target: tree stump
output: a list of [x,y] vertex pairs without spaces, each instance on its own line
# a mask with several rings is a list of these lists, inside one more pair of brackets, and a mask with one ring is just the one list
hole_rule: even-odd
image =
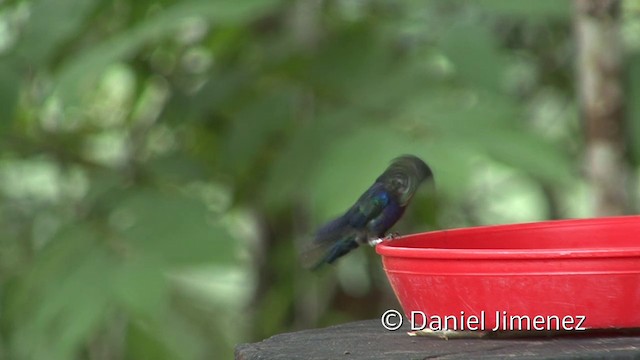
[[620,359],[640,358],[640,337],[637,332],[596,333],[590,332],[564,336],[519,338],[481,339],[451,339],[447,340],[429,337],[412,337],[407,335],[408,324],[395,331],[390,331],[383,328],[379,319],[350,323],[318,329],[304,330],[298,332],[279,334],[257,343],[241,344],[236,347],[235,360],[308,359],[342,359],[346,360],[383,359],[495,359]]

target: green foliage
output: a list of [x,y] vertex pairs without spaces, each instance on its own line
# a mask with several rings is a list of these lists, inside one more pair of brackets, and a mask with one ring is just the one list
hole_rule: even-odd
[[[232,355],[233,344],[295,329],[379,316],[382,310],[396,306],[374,252],[367,248],[321,274],[304,273],[296,261],[296,250],[316,225],[343,212],[397,155],[413,152],[434,168],[437,192],[420,192],[398,228],[404,232],[560,216],[571,217],[587,213],[579,171],[581,143],[573,90],[570,1],[440,1],[418,2],[363,1],[290,2],[271,0],[231,1],[32,1],[0,4],[0,332],[0,359],[199,359]],[[630,94],[637,94],[639,58],[630,38]],[[631,148],[638,159],[638,125],[633,125]],[[629,119],[637,117],[638,101],[629,100]]]
[[52,64],[57,54],[65,43],[80,33],[84,22],[100,2],[99,1],[67,0],[54,2],[40,1],[32,1],[29,5],[29,20],[20,35],[20,42],[16,49],[16,56],[27,61],[29,65],[37,67],[46,67]]
[[511,1],[499,0],[481,0],[476,2],[476,5],[487,9],[501,15],[516,16],[527,18],[533,17],[538,19],[543,20],[555,17],[560,17],[566,20],[570,15],[571,2],[566,1],[543,0],[519,4]]
[[5,120],[0,123],[0,133],[5,133],[13,120],[15,110],[17,103],[20,90],[20,78],[14,66],[12,66],[6,62],[4,63],[0,62],[0,106],[3,110]]
[[130,56],[148,43],[172,34],[184,27],[185,23],[196,18],[201,21],[211,21],[221,25],[234,25],[249,20],[263,12],[265,8],[269,8],[273,2],[262,0],[237,2],[229,1],[223,1],[211,2],[199,0],[178,2],[147,18],[143,18],[134,26],[84,50],[69,59],[57,73],[55,81],[63,99],[73,99],[79,95],[85,93],[95,82],[95,76],[101,73],[106,66]]
[[[6,310],[14,330],[9,339],[16,358],[36,358],[69,359],[86,340],[88,335],[97,331],[108,317],[120,313],[126,314],[134,322],[149,322],[148,326],[157,326],[169,320],[171,286],[165,275],[183,267],[207,263],[231,266],[237,244],[226,229],[209,218],[209,212],[202,203],[187,197],[140,189],[125,195],[109,217],[109,224],[89,222],[82,224],[71,224],[59,231],[28,265],[29,269],[15,279],[16,286],[8,295]],[[172,338],[176,334],[166,334]]]

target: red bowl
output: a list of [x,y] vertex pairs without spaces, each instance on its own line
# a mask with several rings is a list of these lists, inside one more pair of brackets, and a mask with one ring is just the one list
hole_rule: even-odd
[[392,287],[406,315],[416,328],[427,326],[434,330],[572,330],[640,327],[640,237],[640,216],[555,221],[446,230],[410,235],[379,244],[375,249],[382,257],[383,266]]

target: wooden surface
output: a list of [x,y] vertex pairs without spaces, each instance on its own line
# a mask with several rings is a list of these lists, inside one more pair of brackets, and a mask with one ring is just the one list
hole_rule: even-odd
[[636,334],[586,334],[551,337],[542,337],[507,339],[452,339],[446,340],[428,337],[411,337],[406,334],[409,329],[405,326],[397,331],[388,331],[383,328],[379,319],[344,324],[325,328],[280,334],[257,343],[241,344],[236,347],[235,356],[236,360],[307,359],[336,359],[340,360],[381,359],[555,359],[640,359],[640,336]]

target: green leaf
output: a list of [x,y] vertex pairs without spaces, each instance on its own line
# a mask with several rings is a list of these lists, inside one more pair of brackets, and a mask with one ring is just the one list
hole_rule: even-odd
[[79,29],[85,22],[88,16],[102,0],[60,0],[54,1],[38,0],[31,3],[29,20],[16,50],[18,57],[37,67],[49,64],[56,51],[59,51],[62,44],[79,33]]
[[36,262],[19,289],[16,300],[27,299],[24,303],[12,303],[12,312],[19,312],[21,320],[15,324],[16,330],[12,335],[12,350],[20,357],[34,358],[65,359],[73,357],[80,347],[100,325],[107,315],[109,299],[108,274],[113,265],[103,249],[93,247],[95,236],[87,227],[79,226],[73,229],[61,232],[37,258]]
[[500,15],[511,16],[517,16],[529,19],[560,18],[568,18],[571,14],[571,1],[567,0],[547,0],[525,1],[501,0],[478,0],[473,3],[474,5],[494,12]]
[[201,337],[181,318],[174,316],[167,320],[167,322],[159,326],[138,321],[131,322],[126,332],[126,340],[125,359],[135,360],[139,359],[176,360],[199,359],[204,358],[203,353],[204,344]]
[[629,131],[631,139],[630,144],[636,167],[640,162],[640,83],[640,54],[637,53],[629,59],[628,81],[629,81],[629,92],[628,96],[629,102],[629,115],[630,119],[626,123],[629,127]]
[[568,156],[552,143],[538,136],[522,131],[494,131],[485,133],[477,137],[477,141],[493,158],[518,169],[523,170],[533,177],[554,184],[569,184],[575,176],[571,173],[572,165]]
[[496,39],[488,30],[477,24],[473,24],[473,26],[453,26],[445,33],[439,44],[442,50],[454,65],[456,73],[462,80],[475,85],[484,90],[497,92],[501,90],[504,76],[503,72],[507,64],[507,60],[504,53],[499,48]]
[[329,39],[326,46],[316,55],[312,59],[303,75],[307,81],[327,97],[333,98],[342,93],[362,89],[371,82],[372,76],[378,79],[383,72],[393,70],[389,63],[394,51],[389,44],[385,44],[373,28],[360,25],[354,25],[334,34],[333,38]]
[[145,319],[159,321],[168,310],[169,290],[164,268],[161,263],[151,258],[135,258],[131,259],[127,259],[113,271],[112,278],[113,293],[116,300],[131,314]]
[[33,312],[33,308],[37,307],[39,300],[43,298],[47,289],[58,287],[50,280],[67,278],[73,271],[71,265],[84,258],[90,251],[95,239],[90,229],[86,226],[79,225],[73,228],[66,228],[59,232],[38,254],[33,264],[29,267],[29,271],[18,278],[18,285],[9,295],[7,303],[8,312],[11,316],[11,322],[20,323],[25,321],[24,316]]
[[0,61],[0,131],[0,135],[2,135],[10,128],[12,123],[14,120],[14,115],[18,104],[19,94],[22,85],[20,74],[14,65],[7,61]]
[[274,209],[289,205],[296,199],[301,199],[307,194],[303,193],[318,166],[318,159],[322,157],[327,148],[336,138],[334,126],[324,121],[317,121],[297,127],[291,134],[287,143],[282,144],[282,148],[269,168],[262,185],[262,189],[258,193],[259,199],[270,208]]
[[420,118],[420,114],[437,114],[437,116],[425,117],[418,122],[431,137],[430,141],[439,143],[436,152],[443,151],[453,156],[462,152],[472,155],[489,156],[514,168],[524,171],[533,177],[554,183],[568,183],[573,179],[571,159],[561,148],[550,141],[529,131],[516,120],[523,116],[521,109],[507,98],[489,93],[460,92],[444,92],[437,96],[432,96],[408,105],[400,115],[400,119]]
[[285,136],[287,128],[292,125],[291,116],[294,102],[294,98],[290,91],[279,91],[255,99],[245,104],[237,113],[233,114],[234,120],[230,125],[229,134],[224,138],[223,152],[226,156],[221,159],[223,168],[232,170],[235,175],[245,177],[255,175],[253,167],[260,162],[258,160],[265,157],[265,152],[268,152],[275,139]]
[[233,261],[238,245],[234,238],[221,223],[217,222],[211,213],[202,202],[174,193],[165,193],[149,189],[137,191],[125,199],[117,210],[123,226],[122,234],[130,242],[136,256],[155,257],[176,265],[183,265],[207,263],[217,263],[224,264]]
[[183,25],[185,20],[200,18],[214,23],[218,26],[222,26],[242,23],[263,14],[275,4],[276,0],[254,0],[238,2],[229,0],[210,2],[212,1],[193,0],[178,3],[153,15],[147,19],[142,21],[130,29],[72,56],[62,67],[56,77],[57,90],[66,101],[78,98],[83,92],[92,87],[98,77],[109,64],[120,61],[133,54],[148,42],[173,34]]
[[172,353],[170,347],[162,341],[163,339],[157,334],[152,332],[150,328],[143,323],[137,322],[131,322],[128,327],[126,333],[126,359],[134,360],[137,359],[142,359],[171,360],[175,359],[176,354]]

